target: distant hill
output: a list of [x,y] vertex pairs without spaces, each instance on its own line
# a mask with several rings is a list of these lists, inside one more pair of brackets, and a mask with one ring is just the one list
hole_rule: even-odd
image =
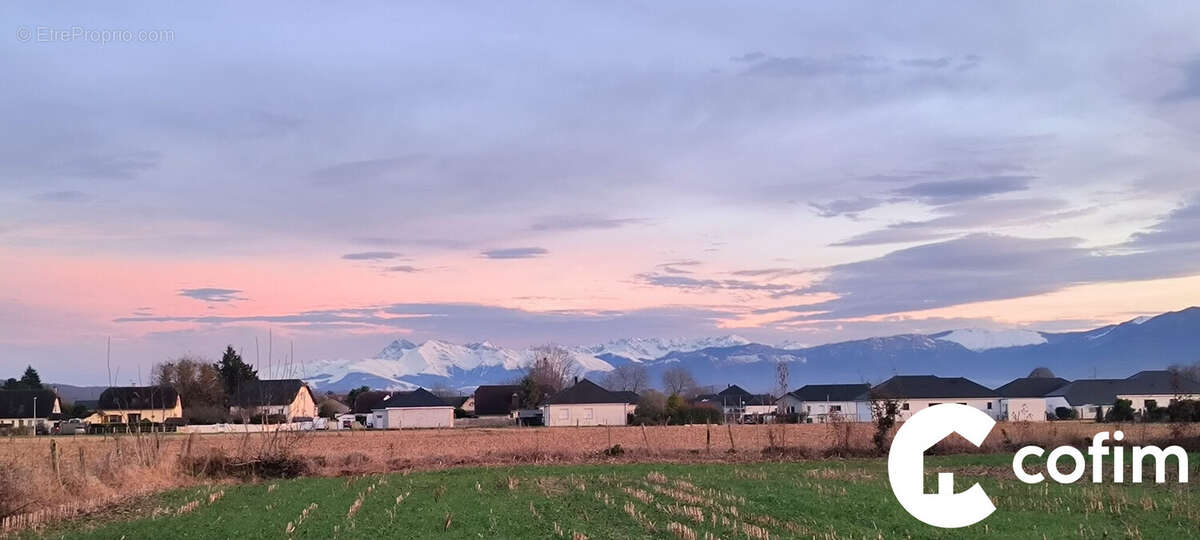
[[[1141,370],[1200,362],[1200,308],[1191,308],[1081,332],[1053,333],[1024,330],[963,329],[926,335],[911,334],[863,339],[802,348],[779,348],[731,336],[690,340],[624,339],[597,346],[570,349],[584,372],[597,379],[621,363],[640,363],[648,369],[652,384],[657,384],[666,368],[679,364],[689,369],[700,384],[721,387],[733,383],[753,391],[769,391],[775,387],[775,363],[788,363],[792,387],[813,383],[879,382],[895,374],[929,374],[967,377],[994,387],[1044,365],[1064,378],[1124,377]],[[328,360],[316,363],[307,380],[326,390],[340,391],[363,385],[379,388],[446,387],[467,389],[480,384],[506,383],[519,377],[530,351],[507,349],[485,342],[462,346],[432,339],[420,345],[397,339],[374,358],[358,360]]]
[[91,401],[98,400],[100,395],[107,387],[103,386],[78,386],[52,383],[46,386],[54,388],[61,399],[68,402],[82,401]]

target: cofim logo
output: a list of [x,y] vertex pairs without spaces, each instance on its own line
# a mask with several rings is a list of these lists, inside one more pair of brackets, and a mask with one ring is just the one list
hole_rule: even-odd
[[[954,493],[953,472],[938,473],[937,493],[924,493],[924,454],[926,450],[952,433],[956,433],[977,446],[981,446],[996,421],[979,409],[961,404],[942,404],[919,411],[902,424],[891,445],[888,460],[888,474],[892,490],[900,504],[915,518],[927,524],[942,528],[957,528],[972,525],[988,517],[996,508],[980,485],[974,483],[966,491]],[[1166,464],[1171,456],[1177,460],[1179,483],[1188,483],[1188,464],[1186,452],[1178,445],[1165,448],[1134,446],[1131,453],[1133,483],[1142,482],[1143,463],[1148,456],[1154,459],[1156,483],[1166,483]],[[1085,474],[1085,457],[1078,448],[1062,446],[1050,452],[1047,461],[1047,472],[1051,479],[1059,483],[1075,483]],[[1103,446],[1111,434],[1103,432],[1095,434],[1087,451],[1091,458],[1092,482],[1099,483],[1103,480],[1104,456],[1113,455],[1112,481],[1118,483],[1124,482],[1124,448]],[[1042,473],[1029,473],[1024,462],[1029,457],[1046,455],[1043,448],[1031,445],[1020,449],[1014,457],[1012,466],[1016,478],[1029,485],[1046,481]],[[1125,436],[1120,430],[1112,434],[1113,441],[1121,441]],[[1065,473],[1061,463],[1064,457],[1072,462]]]

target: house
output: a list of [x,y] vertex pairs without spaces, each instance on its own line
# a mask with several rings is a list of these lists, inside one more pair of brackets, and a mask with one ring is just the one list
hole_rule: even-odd
[[42,390],[0,390],[0,428],[46,427],[47,420],[53,416],[61,414],[61,401],[53,390],[44,389]]
[[101,395],[96,410],[87,420],[92,423],[109,424],[133,424],[141,422],[163,423],[170,419],[178,419],[183,417],[182,401],[175,389],[169,386],[146,386],[142,387],[109,387]]
[[892,399],[899,402],[899,410],[898,419],[903,421],[920,410],[943,403],[956,403],[974,407],[994,418],[1000,419],[1000,396],[993,390],[962,377],[940,377],[931,375],[909,376],[897,375],[872,388],[865,400],[858,403],[858,412],[859,420],[870,421],[874,403],[885,399]]
[[273,417],[279,418],[281,422],[291,422],[297,418],[310,419],[319,416],[315,400],[309,387],[300,379],[281,379],[279,380],[258,380],[242,382],[231,398],[230,414],[236,417],[246,419],[256,417],[268,418]]
[[1065,407],[1074,409],[1078,418],[1093,419],[1099,415],[1106,415],[1118,399],[1129,399],[1135,412],[1144,412],[1149,407],[1168,407],[1172,401],[1183,399],[1200,399],[1200,382],[1195,381],[1182,374],[1166,370],[1145,370],[1124,379],[1083,379],[1075,381],[1046,394],[1047,406],[1052,408]]
[[474,391],[474,407],[475,415],[479,417],[514,417],[520,408],[520,396],[523,389],[518,385],[481,385]]
[[612,392],[586,379],[582,379],[551,397],[543,408],[543,419],[546,426],[568,426],[627,425],[630,397],[617,392]]
[[411,391],[365,392],[356,397],[354,412],[369,411],[367,418],[369,428],[382,429],[436,428],[454,427],[454,407],[422,387]]
[[1049,370],[1045,368],[1037,368],[1031,372],[1029,376],[1015,379],[995,389],[996,393],[1001,396],[1001,418],[1013,421],[1036,421],[1055,414],[1055,406],[1044,396],[1070,383],[1070,381],[1057,377]]
[[806,385],[788,393],[776,400],[776,411],[780,414],[795,414],[802,415],[807,423],[823,423],[842,420],[855,421],[859,418],[858,409],[860,403],[867,401],[870,385],[862,382],[862,384],[820,384]]
[[757,419],[767,415],[772,415],[777,411],[774,397],[768,394],[752,394],[737,385],[729,385],[726,389],[716,394],[699,395],[695,401],[720,408],[727,422],[742,422],[752,418]]

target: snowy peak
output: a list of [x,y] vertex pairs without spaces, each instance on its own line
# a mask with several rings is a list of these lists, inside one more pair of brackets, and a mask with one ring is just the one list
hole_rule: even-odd
[[386,347],[378,354],[378,358],[401,358],[405,353],[405,351],[417,348],[417,345],[405,339],[399,339],[394,341]]
[[707,348],[731,347],[749,344],[749,340],[737,335],[710,337],[690,339],[634,338],[629,338],[611,341],[604,344],[582,348],[582,350],[596,356],[608,354],[626,358],[639,362],[658,359],[672,352],[690,352]]
[[970,351],[980,352],[993,349],[1045,344],[1047,339],[1039,332],[1030,330],[1015,329],[999,330],[977,329],[960,329],[933,336],[937,340],[957,343]]

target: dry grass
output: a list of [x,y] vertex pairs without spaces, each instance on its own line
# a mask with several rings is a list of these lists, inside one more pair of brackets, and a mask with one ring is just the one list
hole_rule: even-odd
[[[730,440],[708,436],[706,425],[609,428],[488,428],[342,432],[274,435],[148,435],[53,437],[12,437],[0,441],[0,518],[14,515],[0,526],[0,532],[67,515],[97,509],[131,497],[207,481],[225,474],[235,478],[297,474],[344,476],[468,465],[507,465],[529,463],[760,461],[765,459],[816,458],[832,455],[870,455],[873,451],[871,424],[845,423],[832,430],[823,425],[788,425],[785,447],[779,426],[738,425],[726,427]],[[999,423],[981,449],[953,436],[933,449],[942,452],[1004,452],[1029,443],[1049,447],[1067,444],[1080,445],[1094,433],[1124,428],[1126,445],[1179,444],[1195,450],[1198,429],[1188,425],[1181,434],[1170,425],[1124,425],[1064,422],[1060,423]],[[619,456],[605,455],[604,450],[618,444],[626,450]],[[845,473],[830,469],[815,474],[837,476]],[[282,471],[271,464],[282,457],[286,466]],[[508,478],[508,490],[517,488],[517,479]],[[303,470],[290,469],[299,462]]]

